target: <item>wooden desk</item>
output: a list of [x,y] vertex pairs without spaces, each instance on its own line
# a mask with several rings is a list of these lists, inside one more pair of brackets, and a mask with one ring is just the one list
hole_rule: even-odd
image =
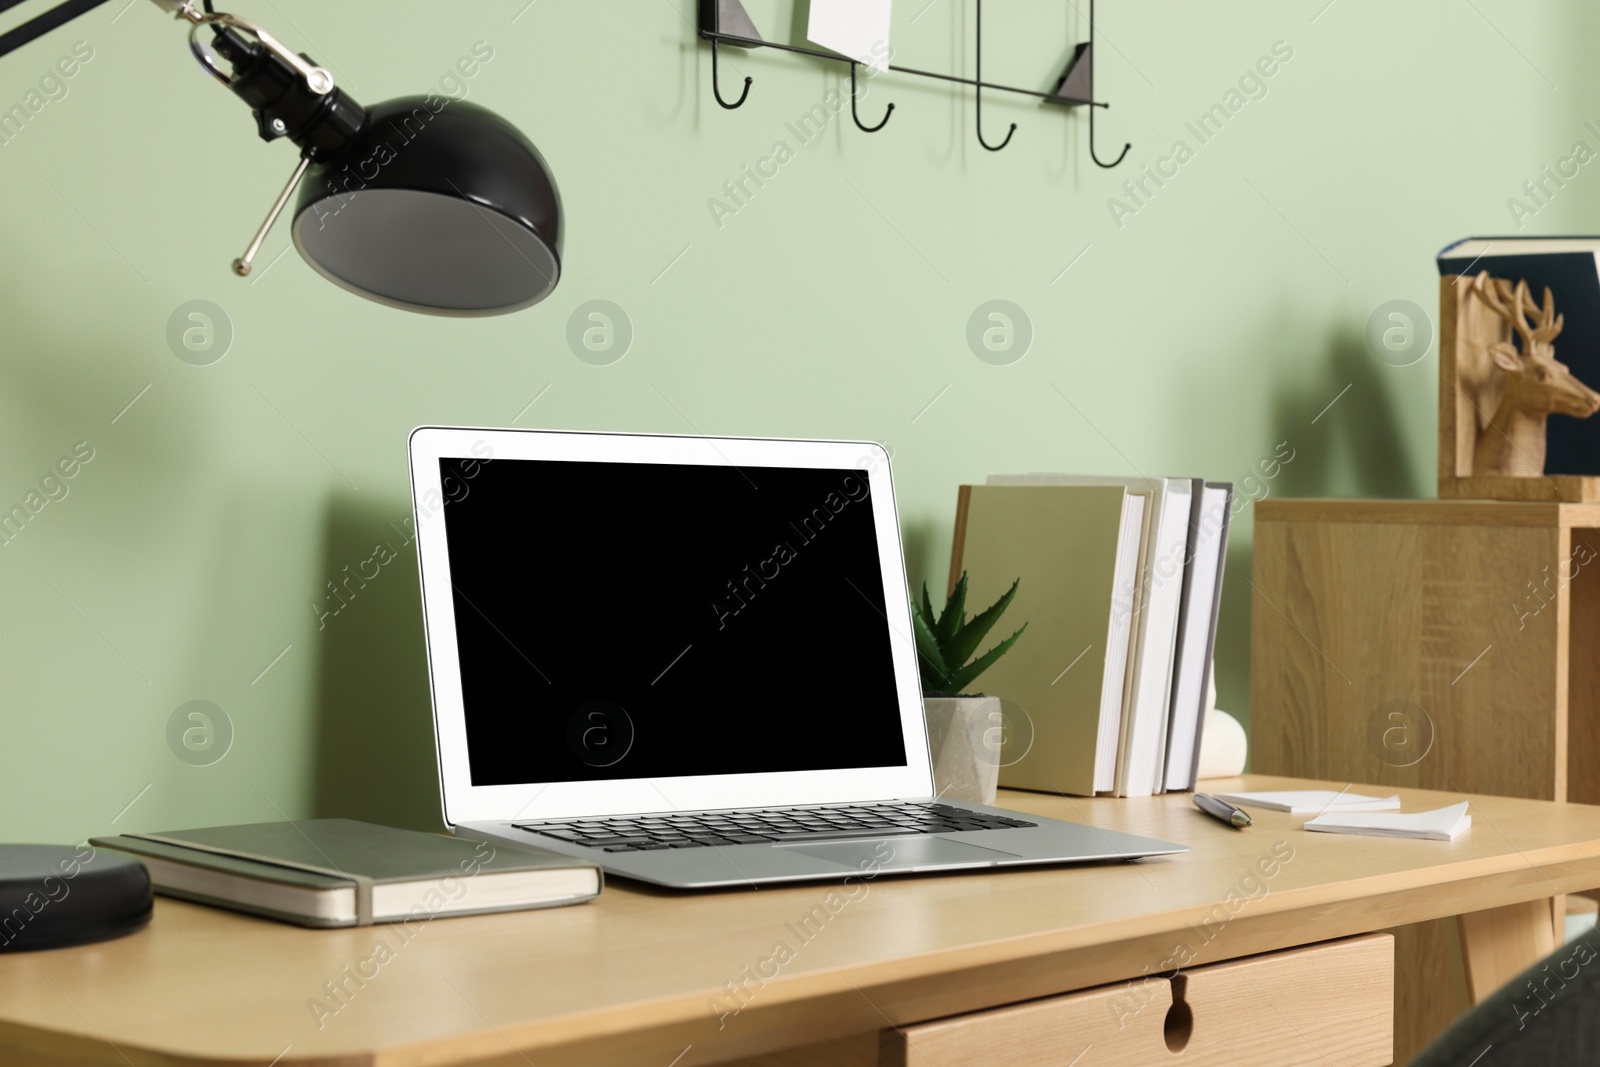
[[[688,1067],[823,1043],[826,1063],[869,1063],[912,1024],[1134,979],[1158,969],[1231,892],[1246,899],[1187,965],[1191,975],[1207,964],[1469,912],[1467,950],[1481,989],[1513,973],[1552,943],[1548,897],[1600,885],[1600,806],[1471,796],[1474,827],[1455,843],[1403,841],[1305,833],[1298,817],[1262,813],[1251,831],[1237,832],[1199,814],[1183,794],[1137,800],[1092,800],[1003,791],[1001,805],[1191,844],[1189,855],[1093,867],[885,878],[855,886],[855,897],[829,912],[829,884],[679,895],[614,880],[594,904],[535,912],[439,920],[416,927],[406,942],[394,926],[317,932],[163,899],[148,930],[118,941],[53,952],[0,956],[0,1063],[24,1065],[261,1065],[624,1064]],[[1344,786],[1253,776],[1209,785],[1222,789]],[[1458,794],[1406,790],[1410,811],[1459,801]],[[739,1014],[717,1017],[735,1005],[728,982],[747,988]],[[1276,848],[1281,859],[1270,877],[1257,873]],[[788,943],[793,958],[771,966],[778,943]],[[335,1002],[324,983],[342,983],[348,992]],[[793,1054],[761,1063],[805,1062]],[[389,958],[371,962],[380,943]]]

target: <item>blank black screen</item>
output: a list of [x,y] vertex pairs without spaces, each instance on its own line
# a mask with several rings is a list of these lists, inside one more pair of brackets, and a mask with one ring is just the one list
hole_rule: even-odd
[[906,765],[867,474],[848,470],[510,460],[440,460],[472,783],[483,785],[830,769]]

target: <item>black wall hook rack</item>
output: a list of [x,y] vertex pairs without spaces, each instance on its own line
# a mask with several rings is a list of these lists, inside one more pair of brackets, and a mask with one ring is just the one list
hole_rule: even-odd
[[[949,74],[890,64],[887,70],[974,87],[975,96],[976,132],[980,145],[993,152],[1008,146],[1017,128],[1014,122],[998,145],[989,143],[984,137],[981,118],[981,100],[984,89],[1039,98],[1041,102],[1068,108],[1083,106],[1089,109],[1090,156],[1099,167],[1112,168],[1123,162],[1131,148],[1131,143],[1125,143],[1120,154],[1110,162],[1101,161],[1095,148],[1095,111],[1111,105],[1093,99],[1094,0],[1089,3],[1089,40],[1076,45],[1065,69],[1052,90],[1046,92],[982,81],[982,0],[976,0],[975,77],[971,79]],[[767,48],[848,64],[851,69],[851,110],[856,125],[865,132],[874,133],[884,129],[896,106],[889,103],[882,119],[871,127],[862,122],[857,109],[857,62],[849,57],[824,50],[765,41],[760,35],[739,0],[698,0],[698,34],[711,46],[713,92],[718,105],[731,111],[745,104],[754,80],[746,75],[739,97],[731,102],[722,93],[718,57],[722,44],[746,49]]]

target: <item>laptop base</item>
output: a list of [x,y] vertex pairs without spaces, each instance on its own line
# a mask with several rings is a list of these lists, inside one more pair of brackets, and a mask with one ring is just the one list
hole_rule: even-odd
[[1187,846],[1105,829],[975,804],[951,804],[977,813],[1024,819],[1033,826],[943,834],[857,837],[636,852],[611,853],[520,829],[507,822],[458,824],[457,834],[517,846],[542,848],[601,865],[608,874],[678,889],[721,889],[787,882],[826,881],[867,881],[883,875],[1127,860],[1188,852]]

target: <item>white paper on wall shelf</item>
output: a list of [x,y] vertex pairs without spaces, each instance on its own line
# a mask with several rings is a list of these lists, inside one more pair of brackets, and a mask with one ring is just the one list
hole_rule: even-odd
[[880,72],[888,69],[890,52],[889,41],[892,0],[810,0],[807,35],[811,42],[849,57]]

